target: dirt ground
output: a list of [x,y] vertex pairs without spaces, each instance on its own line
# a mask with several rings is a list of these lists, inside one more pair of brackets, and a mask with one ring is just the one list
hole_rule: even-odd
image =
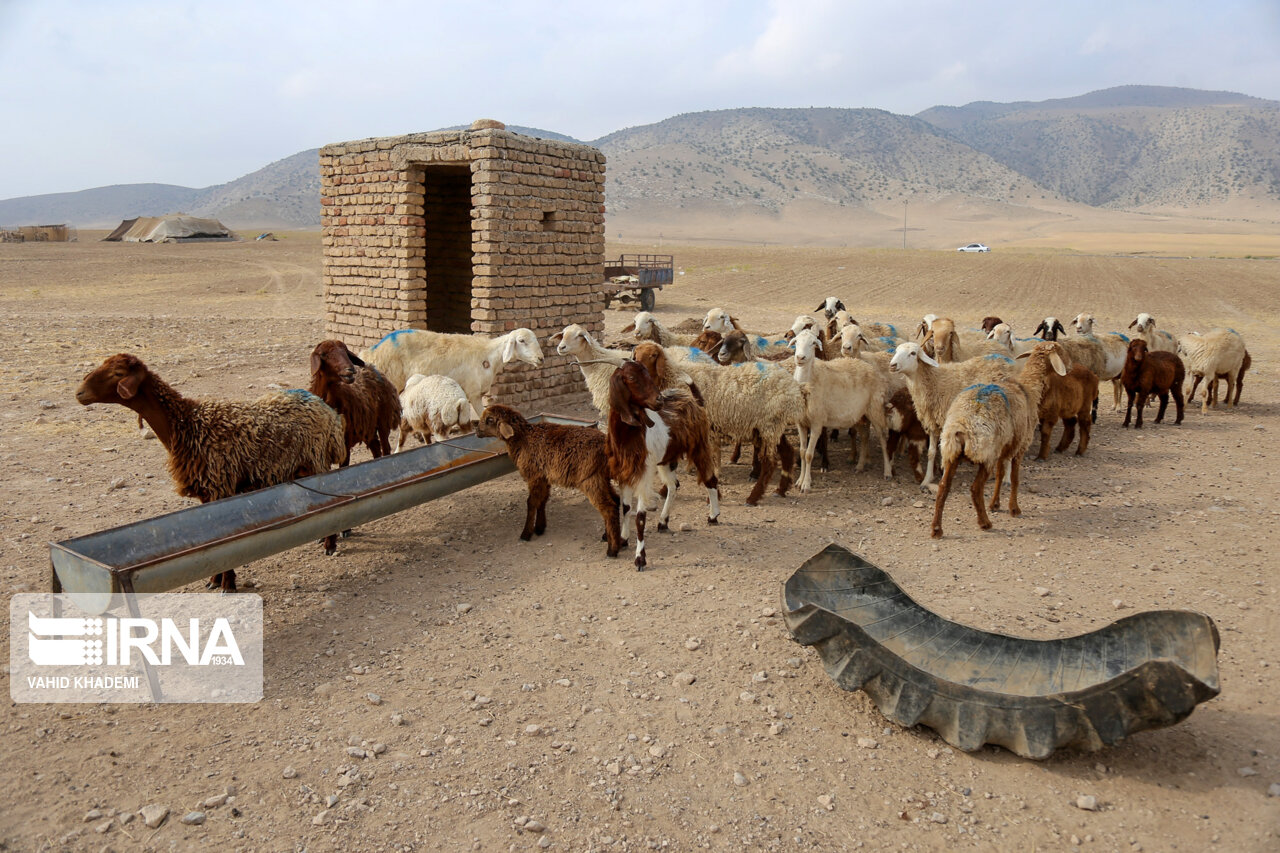
[[[815,490],[746,507],[747,468],[725,463],[722,524],[707,528],[700,498],[682,494],[673,517],[678,532],[651,535],[648,572],[604,557],[596,514],[578,493],[554,492],[545,536],[521,543],[525,488],[514,474],[360,528],[331,559],[309,546],[256,562],[239,573],[265,601],[266,696],[258,705],[6,705],[0,723],[0,850],[693,850],[1278,850],[1280,726],[1276,471],[1279,261],[1011,250],[982,255],[919,251],[669,246],[682,273],[658,298],[658,316],[670,322],[729,306],[751,328],[778,331],[829,294],[841,296],[857,317],[909,325],[925,312],[954,316],[962,326],[996,312],[1026,336],[1042,316],[1093,312],[1103,330],[1121,328],[1144,309],[1175,333],[1226,324],[1243,333],[1254,359],[1239,408],[1128,431],[1104,404],[1087,455],[1026,462],[1022,518],[996,513],[992,531],[980,532],[967,499],[968,468],[947,506],[944,539],[928,538],[932,503],[899,467],[896,481],[853,471],[838,444],[832,473],[815,475]],[[109,353],[131,350],[185,394],[252,398],[271,385],[305,386],[308,350],[323,336],[319,235],[293,234],[280,242],[147,246],[92,243],[0,246],[0,316],[9,350],[0,363],[0,464],[5,483],[0,531],[0,590],[46,591],[50,543],[189,506],[172,492],[159,442],[140,437],[133,414],[118,407],[79,407],[72,396],[81,376]],[[1085,633],[1138,610],[1172,608],[1207,612],[1221,631],[1221,694],[1176,727],[1138,734],[1114,748],[1032,762],[993,746],[968,755],[928,731],[889,724],[865,695],[836,689],[811,650],[792,641],[779,615],[781,582],[830,541],[862,553],[938,614],[976,627],[1041,639]],[[157,830],[133,816],[150,803],[172,811]],[[615,334],[631,315],[610,310],[606,326]],[[207,814],[197,827],[179,821],[193,810]]]

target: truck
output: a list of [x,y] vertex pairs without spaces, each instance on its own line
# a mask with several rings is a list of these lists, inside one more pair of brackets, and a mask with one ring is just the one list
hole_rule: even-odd
[[673,283],[674,264],[672,255],[650,254],[622,254],[616,259],[606,261],[604,267],[605,280],[602,287],[606,309],[615,298],[622,303],[637,302],[641,310],[651,311],[655,303],[655,291]]

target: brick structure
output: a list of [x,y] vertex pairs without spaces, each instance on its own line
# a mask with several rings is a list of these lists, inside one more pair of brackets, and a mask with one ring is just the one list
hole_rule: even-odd
[[[589,146],[533,138],[507,131],[501,122],[480,119],[467,130],[421,133],[327,145],[320,152],[326,331],[354,348],[371,346],[391,331],[408,328],[496,336],[519,327],[531,328],[542,342],[569,323],[578,323],[599,338],[603,331],[603,298],[605,157]],[[528,410],[557,397],[560,404],[579,401],[586,392],[578,368],[545,345],[542,369],[515,362],[500,373],[490,398]]]

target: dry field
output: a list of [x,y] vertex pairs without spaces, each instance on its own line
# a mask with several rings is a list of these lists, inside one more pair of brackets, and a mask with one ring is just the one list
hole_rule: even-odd
[[[1096,314],[1103,329],[1121,328],[1143,309],[1176,332],[1227,324],[1245,335],[1255,362],[1239,407],[1131,432],[1104,404],[1088,455],[1025,464],[1023,517],[995,514],[993,531],[978,531],[962,481],[948,503],[943,540],[928,539],[932,503],[901,473],[893,483],[852,471],[837,444],[833,472],[815,477],[815,491],[745,507],[746,467],[725,465],[723,524],[706,528],[699,498],[682,495],[673,517],[679,532],[651,536],[649,572],[603,556],[596,514],[577,493],[555,492],[544,537],[520,543],[525,489],[513,475],[358,529],[332,559],[307,546],[257,562],[240,573],[265,600],[267,698],[253,706],[7,705],[0,721],[0,850],[149,850],[691,850],[1277,850],[1280,841],[1280,716],[1276,492],[1278,260],[1136,256],[1011,249],[984,255],[899,250],[672,247],[683,275],[657,298],[659,316],[674,321],[724,304],[757,329],[780,329],[828,295],[840,295],[858,317],[909,324],[928,310],[968,324],[996,312],[1025,336],[1044,315]],[[78,407],[72,396],[81,375],[111,352],[133,351],[186,394],[252,397],[271,384],[305,385],[308,350],[322,335],[319,235],[297,233],[278,243],[145,246],[91,243],[0,246],[0,306],[9,355],[1,361],[0,462],[4,469],[0,588],[9,593],[47,589],[48,543],[178,509],[158,442],[140,438],[132,414],[117,407]],[[1221,694],[1176,727],[1138,734],[1115,748],[1032,763],[995,748],[959,753],[929,731],[889,725],[865,696],[835,689],[811,651],[792,642],[777,614],[781,581],[832,540],[867,555],[928,608],[977,627],[1043,639],[1078,634],[1140,609],[1183,608],[1207,612],[1221,629]],[[172,812],[157,830],[132,817],[148,803]],[[606,324],[615,333],[629,316],[612,310]],[[178,820],[197,809],[208,816],[199,827]],[[1096,797],[1097,810],[1077,808],[1078,796]]]

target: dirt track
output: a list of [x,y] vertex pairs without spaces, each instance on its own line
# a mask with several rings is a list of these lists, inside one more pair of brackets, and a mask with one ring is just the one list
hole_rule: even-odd
[[[996,312],[1025,336],[1042,316],[1093,312],[1103,330],[1122,327],[1143,309],[1175,333],[1227,324],[1244,334],[1255,362],[1239,408],[1127,432],[1104,405],[1087,456],[1025,463],[1023,517],[995,514],[993,531],[978,531],[961,482],[947,507],[943,540],[927,537],[932,503],[904,475],[892,483],[851,471],[838,445],[833,473],[815,475],[815,491],[745,507],[746,468],[726,465],[723,524],[707,529],[697,499],[681,495],[673,519],[691,530],[652,537],[648,573],[604,557],[595,513],[578,494],[554,493],[545,537],[523,544],[524,485],[511,476],[360,528],[333,559],[305,547],[255,563],[241,573],[265,599],[268,697],[257,706],[8,706],[2,724],[0,782],[11,794],[0,814],[0,849],[532,849],[545,839],[552,849],[1023,849],[1264,851],[1280,846],[1280,747],[1276,495],[1278,261],[1174,259],[1003,252],[979,256],[932,252],[675,247],[683,275],[658,297],[658,315],[671,322],[723,304],[756,329],[778,330],[828,295],[840,295],[858,317],[909,325],[927,310],[968,324]],[[0,415],[0,464],[4,465],[3,588],[10,593],[47,589],[48,543],[180,508],[158,442],[139,439],[131,412],[74,404],[79,376],[113,351],[133,351],[186,394],[251,397],[271,384],[305,385],[306,354],[322,335],[318,235],[297,235],[278,243],[129,246],[94,244],[0,245],[0,304],[10,355],[0,365],[7,405]],[[1136,609],[1183,608],[1208,612],[1221,629],[1221,694],[1177,727],[1139,734],[1114,749],[1032,763],[993,747],[965,755],[928,732],[889,725],[865,696],[836,690],[811,652],[789,639],[778,615],[780,582],[830,540],[861,552],[939,614],[979,627],[1043,639],[1086,632]],[[156,831],[112,816],[163,803],[174,814]],[[352,759],[347,748],[386,744],[378,758]],[[196,808],[208,812],[204,826],[183,826],[177,819]],[[606,326],[615,333],[630,315],[610,311]],[[235,800],[205,809],[200,803],[230,791]],[[1097,812],[1076,807],[1080,795],[1097,797]]]

